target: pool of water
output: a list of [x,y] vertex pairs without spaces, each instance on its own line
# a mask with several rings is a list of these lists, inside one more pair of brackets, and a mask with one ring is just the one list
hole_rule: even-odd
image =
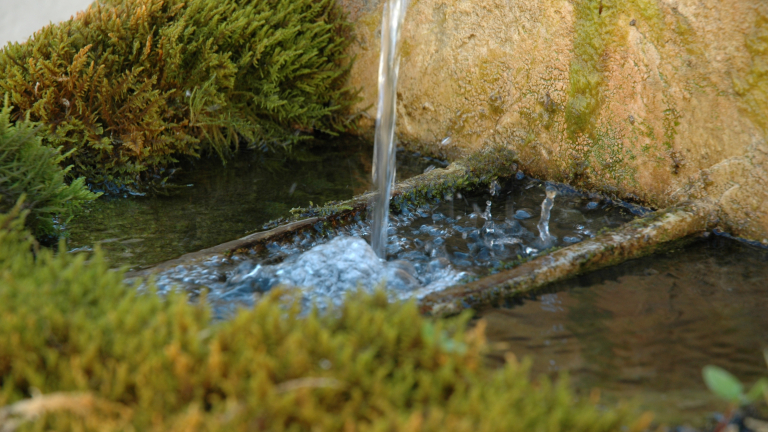
[[768,372],[762,352],[768,345],[768,251],[750,246],[719,236],[713,236],[685,248],[632,261],[549,286],[546,292],[502,308],[488,308],[479,311],[479,317],[487,322],[487,333],[492,349],[490,359],[501,363],[505,352],[513,352],[517,357],[531,356],[535,374],[568,371],[578,387],[588,392],[592,388],[600,388],[608,398],[637,398],[642,406],[657,412],[659,420],[674,424],[689,423],[699,428],[711,413],[725,410],[727,405],[711,396],[704,386],[701,376],[701,368],[708,364],[721,366],[750,384]]
[[[726,408],[704,388],[700,369],[707,364],[720,365],[748,382],[768,373],[760,352],[768,343],[768,252],[719,236],[713,236],[682,249],[633,261],[552,285],[544,292],[500,307],[479,310],[479,317],[485,319],[490,343],[489,362],[501,362],[506,352],[533,358],[534,374],[569,372],[580,390],[601,389],[605,400],[633,398],[656,413],[663,423],[701,425],[709,414]],[[197,266],[171,268],[157,278],[161,291],[178,286],[194,295],[205,289],[218,315],[224,316],[241,306],[248,306],[284,275],[300,271],[338,279],[352,266],[360,267],[350,286],[384,276],[401,281],[393,297],[416,296],[473,277],[482,277],[517,259],[541,253],[545,247],[563,246],[595,236],[601,229],[617,227],[645,210],[575,191],[558,184],[549,222],[552,244],[541,244],[538,226],[547,183],[520,176],[485,189],[453,196],[394,215],[390,223],[387,263],[378,261],[365,241],[370,232],[370,222],[362,220],[329,236],[300,235],[280,244],[270,244],[261,255],[237,255],[227,260],[219,256]],[[266,222],[286,215],[290,208],[346,199],[370,189],[371,144],[351,139],[298,154],[295,160],[286,161],[268,153],[246,152],[224,166],[216,159],[185,162],[175,181],[180,187],[171,196],[98,199],[67,226],[71,250],[91,250],[99,243],[112,265],[140,268],[231,240],[261,229]],[[446,163],[398,151],[398,181]],[[322,283],[320,293],[341,298],[344,292]]]
[[[229,257],[212,257],[203,263],[181,264],[157,274],[156,283],[159,292],[182,288],[193,295],[206,290],[217,315],[224,317],[241,306],[250,307],[265,292],[277,286],[293,286],[307,303],[341,302],[348,291],[362,287],[368,289],[384,284],[393,299],[418,298],[475,277],[482,277],[522,259],[544,253],[546,249],[578,242],[595,236],[601,229],[616,227],[632,219],[645,210],[575,191],[563,185],[549,184],[520,174],[501,183],[495,182],[489,188],[467,193],[457,193],[421,206],[410,205],[390,218],[388,230],[387,261],[380,260],[369,244],[371,221],[361,220],[330,233],[304,232],[267,245],[261,251]],[[557,193],[553,200],[548,197],[548,217],[542,207],[547,191]],[[548,236],[542,236],[540,229],[544,226]]]
[[[180,187],[171,190],[170,196],[101,198],[89,205],[66,226],[68,248],[73,251],[90,251],[99,243],[111,265],[136,269],[239,238],[262,228],[263,223],[288,215],[290,208],[321,204],[333,200],[344,200],[371,189],[371,166],[372,144],[356,138],[343,138],[330,143],[318,143],[308,150],[296,151],[290,159],[271,153],[243,151],[225,165],[216,156],[180,163],[181,169],[172,181]],[[431,166],[441,166],[445,163],[415,155],[398,152],[398,181],[419,174]]]

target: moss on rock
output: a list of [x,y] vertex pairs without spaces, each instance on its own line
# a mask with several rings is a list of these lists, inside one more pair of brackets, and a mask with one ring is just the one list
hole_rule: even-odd
[[751,58],[751,63],[747,72],[739,75],[734,74],[733,81],[735,91],[742,97],[752,120],[768,135],[768,119],[766,115],[768,111],[768,7],[763,5],[755,12],[754,24],[746,39],[746,46]]
[[74,165],[73,174],[87,176],[90,182],[138,183],[163,175],[162,169],[181,155],[197,155],[209,149],[225,157],[243,140],[254,146],[287,147],[307,137],[306,132],[315,131],[333,134],[349,128],[345,111],[356,96],[344,84],[350,64],[344,52],[349,43],[350,25],[334,0],[224,0],[110,0],[97,2],[70,21],[44,27],[25,43],[7,45],[0,53],[0,93],[10,94],[16,121],[27,116],[48,126],[55,146],[63,146],[67,155],[66,162]]

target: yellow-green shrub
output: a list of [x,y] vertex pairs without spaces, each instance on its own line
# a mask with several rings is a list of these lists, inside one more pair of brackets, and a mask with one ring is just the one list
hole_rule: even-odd
[[88,261],[85,256],[41,250],[34,257],[20,218],[11,213],[0,218],[0,407],[28,398],[33,393],[74,392],[70,404],[60,404],[23,426],[28,430],[243,431],[247,430],[526,431],[617,431],[627,420],[626,412],[600,409],[571,395],[566,383],[530,382],[526,368],[512,361],[499,371],[484,367],[482,330],[465,332],[466,319],[434,321],[420,316],[414,303],[389,304],[384,294],[351,296],[344,305],[327,313],[300,317],[298,304],[272,294],[251,310],[243,310],[231,321],[212,323],[208,307],[190,304],[184,294],[172,294],[166,300],[122,284],[123,273],[110,271],[98,252]]
[[32,122],[24,120],[14,124],[10,120],[11,109],[6,98],[4,105],[0,111],[0,213],[8,213],[23,196],[23,208],[29,211],[29,215],[26,219],[28,228],[38,237],[56,235],[54,227],[54,217],[58,216],[66,220],[73,210],[83,202],[95,199],[98,195],[89,192],[84,183],[84,178],[75,179],[69,186],[64,180],[69,168],[63,169],[60,164],[68,156],[60,154],[60,149],[54,149],[44,146],[40,126]]
[[65,160],[75,166],[73,174],[86,176],[90,182],[130,183],[162,176],[162,168],[181,155],[196,155],[209,148],[224,156],[243,139],[252,145],[288,146],[305,137],[298,130],[336,133],[347,128],[344,111],[355,96],[343,86],[349,66],[344,53],[349,41],[349,24],[334,0],[98,0],[72,20],[44,27],[25,43],[8,45],[0,51],[0,94],[9,93],[18,120],[27,114],[48,126],[55,146],[63,145],[65,150],[78,149]]

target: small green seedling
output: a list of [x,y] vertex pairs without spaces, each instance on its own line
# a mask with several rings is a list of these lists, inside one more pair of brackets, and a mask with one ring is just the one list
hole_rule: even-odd
[[[768,378],[762,378],[757,381],[748,392],[744,393],[745,387],[737,378],[727,371],[719,367],[711,365],[708,365],[703,368],[703,377],[706,384],[711,391],[719,397],[731,403],[738,405],[747,405],[758,401],[762,396],[768,404]],[[768,365],[768,348],[763,352]]]

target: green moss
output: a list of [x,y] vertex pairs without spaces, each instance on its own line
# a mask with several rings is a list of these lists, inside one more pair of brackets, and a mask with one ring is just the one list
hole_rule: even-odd
[[614,8],[600,0],[580,0],[575,3],[574,44],[574,52],[570,67],[569,77],[570,85],[565,114],[568,133],[573,140],[577,135],[588,131],[593,125],[593,119],[600,106],[601,100],[600,90],[604,83],[603,63],[602,58],[606,50],[616,12]]
[[[636,23],[644,32],[654,45],[659,46],[664,46],[663,34],[666,27],[663,13],[659,6],[660,2],[656,0],[635,0],[627,3],[630,7],[626,11],[625,15],[631,15],[633,19],[636,19]],[[686,36],[692,35],[692,29],[688,26],[683,25],[676,28],[677,31],[687,31]]]
[[414,302],[389,304],[384,293],[354,295],[331,313],[300,316],[299,302],[286,300],[285,292],[266,297],[254,310],[243,310],[230,321],[212,323],[208,307],[190,304],[185,295],[174,293],[164,300],[150,292],[142,294],[123,284],[123,273],[111,271],[98,252],[88,262],[84,256],[40,250],[35,257],[16,208],[8,215],[0,215],[0,372],[0,406],[21,401],[37,390],[45,395],[57,392],[66,402],[39,411],[21,430],[94,431],[141,430],[185,431],[224,430],[504,430],[599,431],[618,430],[630,420],[627,412],[597,407],[572,395],[564,379],[553,385],[546,379],[530,382],[527,368],[512,360],[500,370],[489,370],[483,363],[483,330],[466,332],[467,314],[458,319],[434,321],[420,316]]
[[605,82],[604,69],[604,57],[611,46],[621,44],[626,38],[626,29],[629,25],[630,17],[635,17],[635,25],[642,27],[655,45],[663,46],[664,17],[655,0],[580,0],[575,3],[574,46],[573,58],[570,69],[570,85],[566,110],[567,133],[573,138],[577,135],[587,133],[595,126],[594,119],[599,111],[602,101],[601,91]]
[[224,0],[147,0],[141,1],[111,0],[98,2],[72,20],[43,28],[25,43],[7,45],[0,53],[0,93],[8,93],[16,108],[13,115],[18,120],[26,115],[48,126],[55,146],[63,146],[75,175],[86,175],[91,182],[137,183],[164,176],[162,169],[179,157],[212,150],[225,158],[242,141],[253,146],[288,147],[308,137],[305,132],[336,133],[349,127],[346,111],[356,98],[353,91],[343,87],[350,65],[345,53],[349,40],[350,25],[334,0]]
[[679,125],[679,119],[680,115],[674,108],[670,108],[664,111],[664,140],[662,144],[665,148],[671,150],[673,147],[677,133],[677,128]]
[[608,173],[615,182],[625,187],[630,187],[637,186],[636,175],[636,169],[631,162],[635,160],[636,156],[631,150],[624,147],[623,142],[623,138],[618,130],[605,126],[597,129],[595,133],[595,140],[590,148],[589,153],[591,161],[590,168],[594,177],[598,177],[601,173]]
[[[581,0],[575,3],[575,17],[574,48],[570,71],[570,85],[565,111],[566,131],[569,151],[562,164],[572,178],[589,178],[583,174],[590,174],[592,182],[609,179],[631,185],[636,184],[636,173],[630,163],[636,156],[633,151],[624,147],[621,129],[615,127],[616,120],[607,115],[601,115],[605,82],[605,60],[613,48],[619,49],[627,43],[629,24],[636,26],[657,49],[664,50],[666,39],[671,38],[691,56],[701,54],[694,31],[684,17],[672,9],[669,25],[656,0]],[[631,134],[635,136],[639,134],[648,138],[652,142],[640,148],[643,154],[650,155],[654,149],[669,151],[674,147],[680,115],[671,101],[665,83],[664,96],[663,136],[657,136],[648,124],[633,125]]]
[[400,50],[401,58],[406,59],[409,57],[413,49],[413,47],[411,43],[407,40],[401,40],[400,43]]
[[380,25],[381,14],[379,10],[378,12],[373,12],[367,13],[361,16],[357,21],[358,24],[361,24],[367,28],[369,32],[373,35]]
[[91,193],[85,186],[83,178],[76,179],[69,186],[65,182],[65,176],[71,167],[64,169],[59,165],[69,154],[61,154],[60,149],[53,149],[43,145],[43,135],[38,124],[25,120],[15,124],[10,121],[11,108],[6,96],[4,106],[0,112],[0,213],[8,213],[19,201],[23,201],[22,207],[30,213],[26,220],[28,228],[39,238],[58,235],[55,226],[54,217],[59,216],[64,223],[71,217],[72,211],[85,202],[95,199],[99,195]]
[[768,7],[764,5],[756,9],[754,24],[746,39],[746,47],[751,57],[751,65],[747,72],[740,75],[734,74],[733,82],[735,91],[742,97],[750,117],[764,133],[768,135],[768,77]]

